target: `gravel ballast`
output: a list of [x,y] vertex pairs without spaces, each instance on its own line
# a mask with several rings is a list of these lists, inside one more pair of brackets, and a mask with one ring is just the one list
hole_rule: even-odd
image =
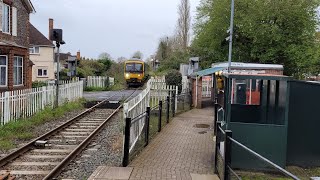
[[75,159],[68,165],[58,178],[59,179],[87,179],[95,170],[99,166],[120,166],[122,161],[122,148],[123,142],[122,133],[123,123],[121,120],[121,110],[115,116],[110,119],[102,130],[98,134],[86,149]]

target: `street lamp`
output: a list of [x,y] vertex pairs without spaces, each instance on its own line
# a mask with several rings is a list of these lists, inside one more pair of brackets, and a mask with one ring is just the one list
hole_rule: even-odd
[[60,68],[60,45],[66,44],[65,43],[62,39],[62,33],[63,35],[62,29],[52,29],[50,33],[50,40],[51,40],[56,42],[57,52],[57,78],[55,83],[56,87],[56,92],[55,107],[56,109],[59,105],[59,82],[60,76],[59,78]]

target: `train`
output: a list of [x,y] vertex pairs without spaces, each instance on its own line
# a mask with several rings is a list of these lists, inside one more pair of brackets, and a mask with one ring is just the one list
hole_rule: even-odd
[[133,60],[128,60],[124,62],[124,77],[128,87],[133,86],[142,86],[147,78],[148,78],[147,67],[145,62],[141,60],[135,59],[131,59]]

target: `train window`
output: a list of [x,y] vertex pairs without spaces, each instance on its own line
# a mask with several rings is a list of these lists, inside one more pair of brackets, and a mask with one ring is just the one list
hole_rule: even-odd
[[126,65],[126,72],[130,72],[134,71],[134,64],[133,63],[129,63],[127,64]]
[[143,71],[142,64],[135,64],[135,71],[140,72],[142,72]]
[[143,64],[137,63],[127,63],[126,66],[126,72],[142,72],[143,70]]

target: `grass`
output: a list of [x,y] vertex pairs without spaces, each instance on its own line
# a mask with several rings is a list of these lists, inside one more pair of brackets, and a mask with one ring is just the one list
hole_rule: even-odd
[[47,108],[31,117],[26,119],[18,119],[20,120],[10,122],[1,127],[0,128],[0,150],[8,150],[16,147],[15,141],[18,140],[28,140],[34,138],[34,134],[32,133],[32,129],[35,127],[45,123],[46,122],[50,121],[63,116],[65,113],[73,110],[78,109],[83,107],[84,100],[78,100],[80,101],[67,103],[55,109]]
[[[244,180],[289,180],[292,178],[285,177],[279,174],[275,174],[263,172],[253,172],[237,170],[236,173]],[[294,166],[289,166],[285,169],[302,180],[309,180],[311,176],[312,177],[319,177],[320,175],[320,167],[305,168]]]
[[236,171],[238,175],[243,179],[241,180],[291,180],[291,178],[287,178],[280,175],[271,174],[256,172],[248,172],[240,171]]

